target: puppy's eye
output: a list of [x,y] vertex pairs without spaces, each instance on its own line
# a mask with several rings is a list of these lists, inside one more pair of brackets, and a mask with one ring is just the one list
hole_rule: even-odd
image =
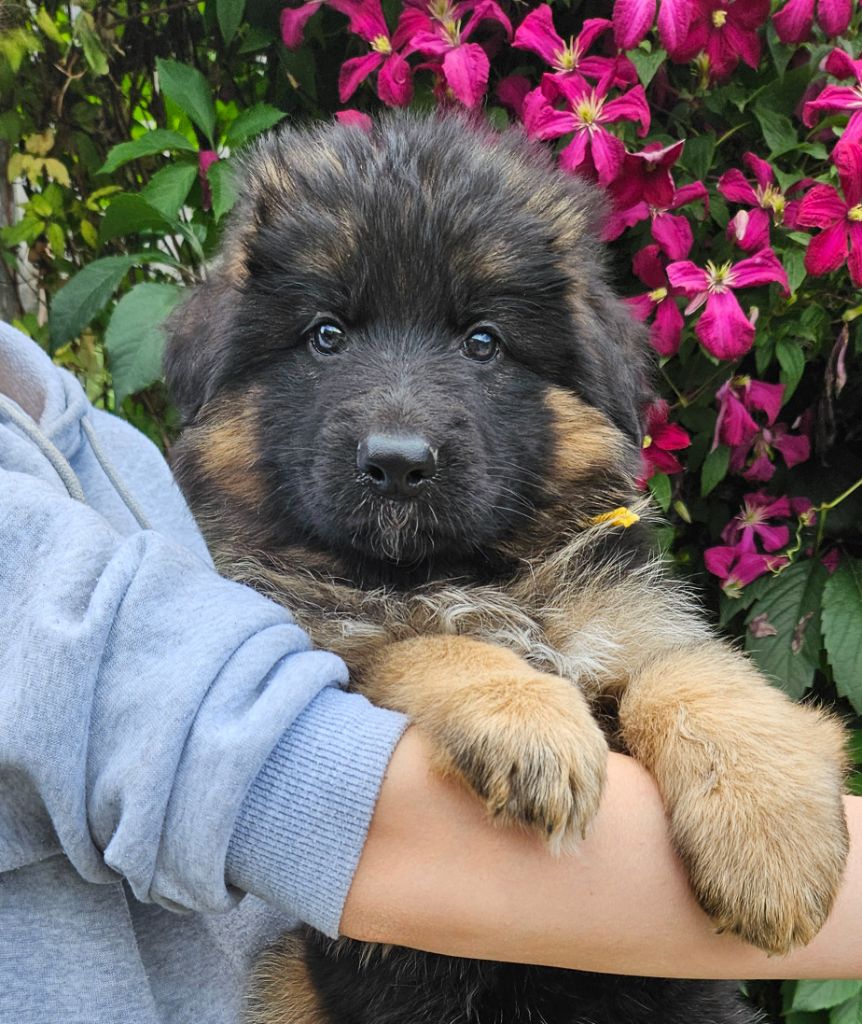
[[309,343],[313,349],[322,354],[327,355],[334,355],[341,349],[346,336],[342,328],[332,322],[323,322],[314,326],[309,332]]
[[495,335],[485,329],[479,329],[472,332],[463,342],[461,346],[461,352],[466,357],[479,362],[488,362],[496,356],[499,350],[499,342]]

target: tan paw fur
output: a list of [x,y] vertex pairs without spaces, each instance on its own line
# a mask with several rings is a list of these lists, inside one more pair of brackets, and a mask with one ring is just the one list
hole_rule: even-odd
[[556,676],[539,672],[508,650],[463,636],[435,636],[393,644],[368,674],[363,689],[375,701],[405,712],[431,737],[437,748],[436,765],[441,772],[459,778],[479,795],[491,816],[500,821],[525,825],[540,832],[554,849],[584,834],[598,809],[607,769],[607,742],[579,688]]
[[621,704],[621,727],[628,749],[654,773],[670,815],[673,839],[687,867],[697,899],[718,926],[771,953],[780,955],[809,942],[824,924],[838,890],[848,851],[848,839],[841,798],[845,761],[843,731],[838,723],[815,709],[792,703],[766,682],[744,658],[717,643],[655,661],[633,680]]

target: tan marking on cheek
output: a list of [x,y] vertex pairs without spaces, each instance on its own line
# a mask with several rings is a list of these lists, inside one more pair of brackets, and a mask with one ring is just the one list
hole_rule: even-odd
[[260,444],[255,402],[228,412],[222,408],[215,412],[212,419],[190,429],[189,444],[197,454],[197,474],[235,503],[248,507],[258,507],[265,496],[265,484],[260,465]]
[[603,413],[562,388],[553,387],[548,390],[545,400],[551,414],[555,438],[554,453],[554,468],[556,476],[567,482],[576,481],[593,476],[603,469],[619,470],[625,464],[625,441],[619,430],[613,426]]

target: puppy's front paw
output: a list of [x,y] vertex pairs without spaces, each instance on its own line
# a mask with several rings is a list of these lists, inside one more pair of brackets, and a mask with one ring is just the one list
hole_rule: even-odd
[[674,841],[688,868],[696,897],[721,930],[726,930],[771,953],[782,954],[811,940],[825,921],[837,892],[849,848],[842,798],[845,763],[844,734],[839,722],[810,707],[794,704],[766,682],[750,662],[717,641],[694,648],[681,649],[647,663],[631,681],[620,703],[620,727],[627,747],[654,774],[670,816]]
[[557,677],[538,672],[523,664],[513,673],[494,674],[471,689],[469,704],[442,724],[435,737],[441,752],[440,765],[445,772],[457,775],[481,797],[490,815],[501,821],[522,824],[539,831],[554,849],[584,835],[598,808],[606,775],[608,750],[606,741],[579,689]]
[[725,783],[717,784],[713,793],[677,806],[671,818],[676,845],[687,865],[696,897],[721,931],[729,931],[772,954],[784,954],[811,941],[824,924],[838,890],[848,851],[848,836],[839,790],[833,785],[820,785],[817,776],[818,766],[812,765],[812,779],[805,788],[784,788],[780,775],[777,786],[764,784],[760,790],[742,792]]

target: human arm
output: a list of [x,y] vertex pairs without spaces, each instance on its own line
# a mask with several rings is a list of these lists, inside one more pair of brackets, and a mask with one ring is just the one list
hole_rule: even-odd
[[685,873],[669,842],[665,812],[650,775],[632,759],[611,753],[608,781],[601,808],[589,834],[574,854],[554,857],[531,835],[490,825],[476,797],[430,771],[430,752],[419,732],[409,728],[394,752],[342,917],[341,931],[352,937],[477,958],[532,962],[602,972],[713,978],[862,977],[862,797],[845,799],[852,851],[845,881],[827,925],[809,946],[782,958],[769,956],[729,935],[718,935],[690,893]]
[[[121,536],[95,511],[34,474],[0,469],[0,874],[63,853],[87,882],[110,883],[126,877],[137,898],[175,908],[217,912],[235,904],[241,887],[270,897],[283,909],[333,933],[386,762],[404,721],[336,688],[347,679],[341,660],[315,650],[283,610],[246,588],[222,579],[202,560],[152,530]],[[290,855],[273,865],[273,830],[287,821]],[[269,799],[265,807],[246,806],[266,769]],[[7,459],[23,448],[10,432],[1,454]],[[351,814],[336,816],[338,796],[350,802]],[[320,818],[329,809],[330,831],[321,831]]]

